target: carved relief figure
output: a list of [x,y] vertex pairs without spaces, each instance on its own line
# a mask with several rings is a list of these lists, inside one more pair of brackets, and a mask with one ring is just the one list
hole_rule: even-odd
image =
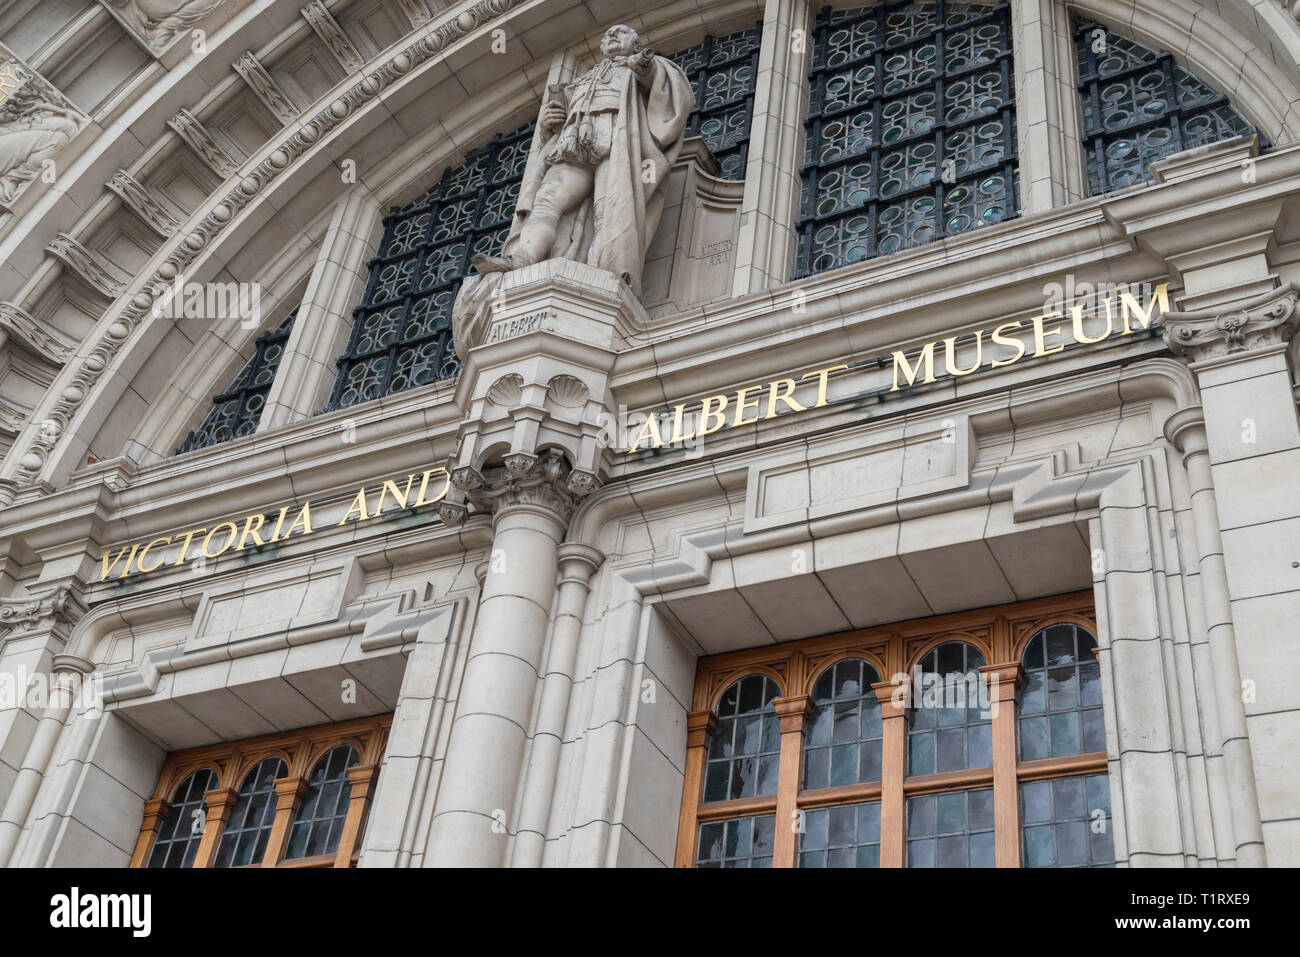
[[224,0],[110,0],[112,7],[134,28],[154,52],[161,52],[185,29],[200,20],[219,5]]
[[674,63],[643,47],[639,37],[629,26],[617,25],[606,31],[601,43],[602,61],[575,81],[550,88],[539,118],[539,129],[519,196],[514,222],[501,257],[475,257],[472,264],[485,276],[557,257],[585,262],[618,274],[639,295],[645,254],[660,220],[669,171],[680,149],[686,124],[694,105],[694,92],[684,72]]
[[41,173],[45,162],[53,157],[76,135],[84,119],[81,113],[38,76],[29,73],[15,61],[0,64],[0,70],[23,81],[14,88],[10,89],[0,102],[0,203],[8,205]]

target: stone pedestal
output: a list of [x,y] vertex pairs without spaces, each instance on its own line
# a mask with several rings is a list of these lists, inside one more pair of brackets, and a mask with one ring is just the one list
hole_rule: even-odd
[[552,655],[562,672],[571,672],[588,579],[602,557],[588,549],[580,554],[560,550],[569,522],[582,498],[597,488],[607,475],[612,404],[608,378],[616,355],[646,316],[626,285],[609,273],[573,262],[555,260],[499,276],[487,310],[456,332],[465,365],[458,387],[469,412],[451,468],[453,488],[442,505],[443,518],[454,524],[477,512],[493,516],[493,539],[446,758],[426,862],[435,866],[502,866],[512,839],[522,840],[513,853],[520,863],[539,863],[558,760],[558,741],[534,750],[527,782],[522,781],[529,738],[561,733],[569,685],[562,679],[535,710],[535,698],[544,681],[543,662],[562,557],[569,567],[561,619],[556,621]]

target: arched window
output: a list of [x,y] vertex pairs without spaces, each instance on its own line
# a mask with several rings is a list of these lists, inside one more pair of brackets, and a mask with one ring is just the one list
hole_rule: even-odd
[[287,774],[287,764],[280,757],[270,757],[262,760],[246,774],[235,803],[223,831],[215,862],[216,867],[242,866],[261,863],[271,832],[276,812],[275,781]]
[[[1093,594],[1088,591],[757,647],[701,658],[687,726],[687,749],[675,864],[679,866],[880,867],[1107,866],[1114,863],[1107,756],[1101,742],[1100,670],[1093,658]],[[1056,732],[1064,746],[1077,738],[1084,752],[1062,746],[1046,758],[1017,752],[1018,729],[1042,722],[1049,746],[1057,717],[1075,727]],[[765,755],[775,787],[754,784]],[[727,688],[714,708],[719,687]]]
[[1231,107],[1226,97],[1177,64],[1169,53],[1158,53],[1086,19],[1074,21],[1079,90],[1090,195],[1099,195],[1149,180],[1151,162],[1180,151],[1257,131]]
[[772,701],[780,695],[777,684],[766,675],[754,674],[736,681],[723,694],[717,710],[718,720],[711,738],[705,778],[704,801],[719,801],[775,793],[780,749],[779,723]]
[[951,640],[926,653],[920,664],[919,688],[913,688],[913,698],[908,713],[908,774],[920,775],[992,766],[992,745],[991,712],[983,678],[978,669],[986,664],[984,656],[977,648],[965,642]]
[[344,744],[333,748],[317,761],[308,780],[308,786],[290,834],[285,856],[285,860],[334,853],[337,849],[348,811],[350,788],[347,770],[360,763],[360,756],[354,747]]
[[254,354],[227,389],[213,399],[213,407],[198,428],[190,433],[175,453],[180,454],[215,445],[254,433],[259,422],[272,384],[274,380],[298,311],[295,306],[275,329],[257,339]]
[[[780,747],[780,728],[773,701],[781,694],[777,683],[764,674],[752,674],[735,681],[724,691],[716,711],[716,725],[711,735],[704,777],[704,804],[776,793]],[[771,867],[775,824],[773,813],[743,817],[724,817],[699,824],[696,864],[701,867]]]
[[1092,652],[1097,642],[1086,629],[1070,623],[1051,625],[1037,633],[1027,644],[1021,660],[1026,677],[1020,691],[1018,709],[1019,756],[1021,761],[1063,757],[1105,751],[1105,739],[1101,694],[1100,667]]
[[925,243],[1014,217],[1018,211],[1017,153],[1009,5],[902,0],[851,10],[823,9],[818,15],[810,77],[797,274],[809,275]]
[[176,789],[149,858],[147,866],[151,868],[186,868],[192,865],[204,832],[206,821],[205,792],[216,787],[218,780],[216,772],[204,767],[187,776]]
[[878,781],[881,774],[881,739],[882,733],[880,705],[872,686],[880,681],[877,671],[870,663],[858,658],[840,660],[820,676],[812,692],[813,711],[805,738],[804,789],[810,789]]
[[685,136],[702,136],[719,163],[722,178],[733,180],[744,179],[762,32],[760,23],[751,28],[720,37],[709,36],[701,43],[676,53],[671,58],[688,74],[695,92],[696,106],[688,121]]
[[[391,714],[177,752],[166,759],[155,794],[146,804],[130,866],[348,868],[355,863],[392,718]],[[188,772],[202,762],[203,770]],[[179,787],[172,783],[186,774]]]
[[451,342],[450,311],[472,255],[498,255],[507,237],[536,124],[529,123],[469,154],[462,164],[447,168],[436,183],[406,206],[393,208],[384,221],[384,233],[360,304],[354,311],[354,323],[345,352],[338,360],[339,371],[326,409],[344,407],[459,374],[460,365]]

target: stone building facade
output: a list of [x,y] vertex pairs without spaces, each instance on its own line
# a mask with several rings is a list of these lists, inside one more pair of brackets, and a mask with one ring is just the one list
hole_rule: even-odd
[[[1300,7],[1292,0],[1010,0],[1006,3],[633,0],[4,0],[0,17],[0,861],[10,866],[350,866],[1089,865],[1213,867],[1300,864],[1300,446],[1294,333],[1300,315]],[[500,250],[547,92],[592,68],[606,27],[626,22],[692,80],[697,104],[673,164],[639,296],[609,271],[557,258],[506,273],[485,320],[452,330],[451,305],[475,255]],[[964,676],[986,707],[926,703],[932,677]]]

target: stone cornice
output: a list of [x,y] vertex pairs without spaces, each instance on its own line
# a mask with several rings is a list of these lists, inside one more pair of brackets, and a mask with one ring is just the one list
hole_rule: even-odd
[[0,329],[17,339],[38,355],[57,365],[63,365],[75,349],[75,344],[56,329],[34,318],[19,306],[9,302],[0,302]]
[[1297,298],[1300,292],[1295,283],[1289,283],[1283,287],[1235,307],[1166,313],[1161,322],[1165,341],[1170,350],[1194,362],[1200,362],[1287,343],[1294,335],[1300,319]]

